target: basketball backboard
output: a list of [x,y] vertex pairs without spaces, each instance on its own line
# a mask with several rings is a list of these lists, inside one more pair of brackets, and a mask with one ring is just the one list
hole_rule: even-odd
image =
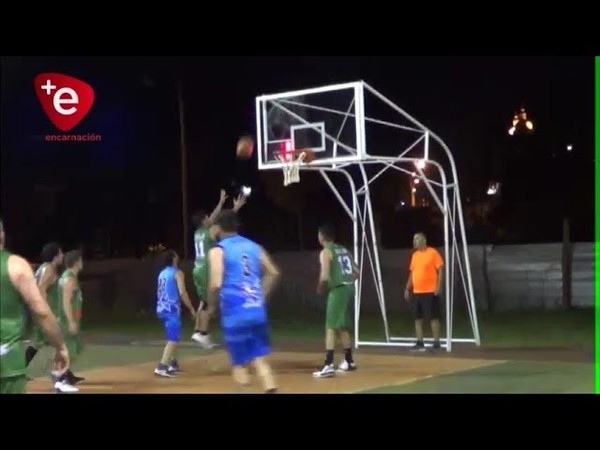
[[335,164],[358,161],[363,158],[365,148],[364,128],[360,125],[364,123],[363,85],[360,81],[335,85],[256,97],[257,142],[258,164],[260,170],[282,168],[282,163],[277,155],[291,150],[310,149],[314,152],[315,158],[312,165],[331,166]]

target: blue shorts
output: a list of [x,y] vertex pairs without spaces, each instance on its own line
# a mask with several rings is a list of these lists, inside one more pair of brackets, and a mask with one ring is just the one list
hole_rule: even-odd
[[166,336],[167,341],[178,342],[180,341],[181,330],[182,326],[181,318],[179,314],[173,314],[166,313],[162,314],[159,314],[159,317],[163,322],[165,328]]
[[255,359],[259,357],[266,356],[271,353],[270,336],[270,331],[267,322],[228,328],[223,328],[223,336],[225,346],[230,358],[231,364],[235,366],[247,365]]

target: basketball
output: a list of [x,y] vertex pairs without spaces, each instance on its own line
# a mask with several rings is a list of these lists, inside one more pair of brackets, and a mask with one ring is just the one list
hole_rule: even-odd
[[315,158],[314,152],[310,149],[305,149],[301,150],[305,155],[304,160],[302,160],[306,163],[311,163]]
[[243,136],[238,140],[236,149],[237,159],[249,159],[252,155],[254,148],[254,141],[252,137],[248,136]]

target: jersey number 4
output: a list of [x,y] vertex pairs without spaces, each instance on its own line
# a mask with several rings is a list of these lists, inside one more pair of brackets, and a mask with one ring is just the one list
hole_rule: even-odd
[[353,266],[352,261],[350,257],[346,255],[341,255],[339,256],[338,257],[338,261],[341,271],[343,275],[351,275],[353,272]]

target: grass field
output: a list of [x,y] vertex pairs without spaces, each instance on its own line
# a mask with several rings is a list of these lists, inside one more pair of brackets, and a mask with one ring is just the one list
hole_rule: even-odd
[[[462,346],[450,355],[424,355],[423,358],[436,359],[443,365],[445,359],[462,357],[496,360],[494,364],[457,371],[442,370],[434,375],[413,380],[376,386],[362,391],[369,393],[594,393],[593,345],[594,341],[594,315],[592,310],[575,310],[567,312],[546,312],[534,311],[480,316],[482,347]],[[110,322],[99,316],[85,324],[86,337],[90,344],[74,368],[78,371],[155,362],[160,355],[163,333],[160,323],[151,317],[133,318]],[[286,349],[293,347],[301,351],[312,351],[321,359],[322,350],[323,326],[319,319],[287,320],[276,317],[272,322],[274,346]],[[356,357],[358,363],[374,352],[394,364],[407,366],[412,356],[404,349],[373,350],[360,348]],[[193,331],[191,319],[185,326],[184,339],[179,358],[183,361],[209,354],[186,341]],[[383,339],[381,318],[367,317],[362,321],[361,332],[362,339]],[[411,319],[399,317],[391,319],[390,330],[392,335],[412,336]],[[30,376],[42,377],[47,356],[35,358],[30,370]],[[456,336],[470,337],[468,323],[458,322],[455,326]],[[214,339],[221,340],[216,325]],[[139,345],[131,345],[131,341],[139,341]],[[315,359],[315,366],[321,361]]]

